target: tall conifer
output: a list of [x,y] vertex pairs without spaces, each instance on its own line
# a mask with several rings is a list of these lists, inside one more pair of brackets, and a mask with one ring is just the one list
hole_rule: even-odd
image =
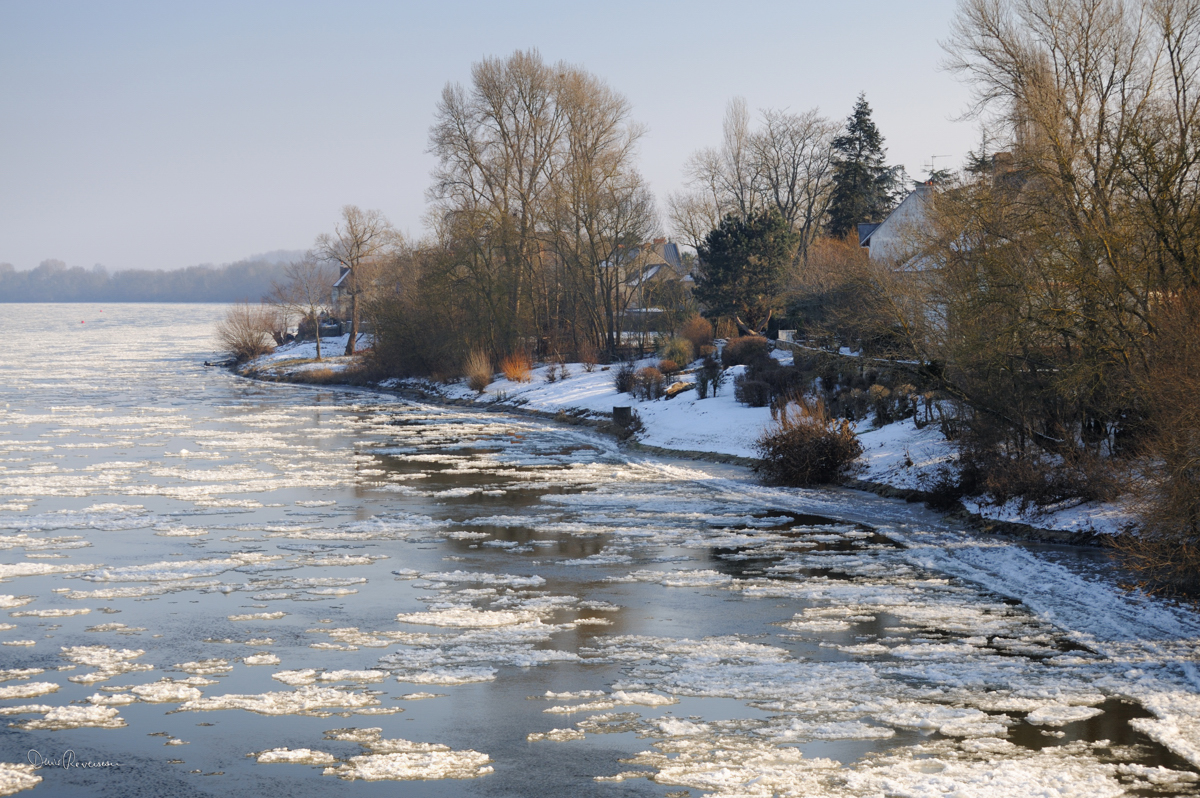
[[834,139],[834,186],[830,204],[827,228],[830,235],[840,238],[855,230],[859,222],[880,222],[893,207],[900,176],[900,168],[887,166],[884,161],[886,150],[883,146],[884,140],[871,118],[871,111],[864,94],[860,94],[853,110],[847,121],[844,133]]

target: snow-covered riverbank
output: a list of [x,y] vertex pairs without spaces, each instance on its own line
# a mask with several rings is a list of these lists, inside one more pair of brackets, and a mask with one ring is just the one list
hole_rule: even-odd
[[[701,400],[694,389],[684,390],[671,399],[643,400],[616,390],[612,368],[597,366],[589,373],[580,362],[565,364],[566,378],[561,377],[562,367],[554,366],[555,380],[548,379],[552,368],[545,364],[534,369],[529,382],[512,382],[500,374],[481,392],[473,391],[463,379],[449,384],[420,379],[387,379],[378,387],[395,390],[409,389],[440,400],[609,421],[615,406],[630,406],[645,426],[635,439],[646,446],[687,454],[704,453],[750,459],[757,458],[755,443],[772,422],[769,409],[744,406],[734,398],[733,380],[744,367],[729,368],[718,394]],[[955,450],[935,423],[919,428],[911,418],[877,427],[864,420],[856,429],[864,450],[853,476],[862,482],[907,491],[928,491],[940,477],[956,468]],[[988,521],[1021,524],[1039,529],[1085,536],[1116,534],[1133,522],[1134,514],[1121,502],[1072,504],[1042,509],[1022,506],[1016,501],[1001,505],[968,498],[963,503],[968,511]],[[352,365],[354,359],[342,356],[347,337],[324,340],[323,351],[334,354],[316,362],[313,342],[292,343],[246,365],[241,372],[271,378],[304,380],[306,373],[322,369],[337,373]],[[773,355],[788,365],[791,355],[778,350]],[[686,371],[675,379],[686,384],[694,380]],[[637,366],[656,365],[657,359],[648,359]]]
[[[772,423],[769,409],[744,406],[735,400],[732,381],[742,366],[728,369],[725,384],[716,396],[700,400],[694,390],[685,390],[672,399],[644,400],[616,392],[612,370],[587,373],[581,364],[567,364],[568,378],[547,381],[547,366],[535,369],[531,383],[515,383],[500,377],[479,394],[462,382],[440,386],[422,381],[419,386],[445,398],[489,405],[504,405],[551,413],[561,412],[609,420],[614,406],[631,406],[646,427],[636,438],[645,445],[682,452],[703,452],[747,458],[756,458],[755,442]],[[944,471],[956,468],[956,452],[935,423],[919,429],[912,418],[878,427],[862,421],[856,429],[864,450],[853,476],[862,481],[904,490],[927,491]],[[966,509],[986,519],[1069,533],[1114,534],[1133,521],[1133,515],[1124,505],[1091,503],[1048,508],[1045,512],[1019,506],[1016,502],[998,506],[984,501],[966,500]],[[388,382],[382,387],[400,387],[405,381]]]

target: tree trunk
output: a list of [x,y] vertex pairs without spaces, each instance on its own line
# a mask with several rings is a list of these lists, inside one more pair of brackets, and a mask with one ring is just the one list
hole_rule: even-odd
[[345,351],[345,355],[349,356],[354,354],[356,342],[358,336],[359,322],[359,315],[358,294],[356,282],[356,276],[352,271],[351,276],[352,289],[351,298],[351,324],[347,343]]

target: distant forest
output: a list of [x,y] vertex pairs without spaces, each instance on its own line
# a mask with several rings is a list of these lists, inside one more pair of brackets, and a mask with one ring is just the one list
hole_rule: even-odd
[[280,251],[221,266],[200,265],[174,270],[127,270],[110,273],[101,265],[92,268],[70,267],[58,260],[46,260],[30,271],[18,271],[10,263],[0,263],[0,302],[231,302],[245,300],[255,302],[270,292],[273,282],[284,282],[284,272],[288,264],[299,258],[299,253]]

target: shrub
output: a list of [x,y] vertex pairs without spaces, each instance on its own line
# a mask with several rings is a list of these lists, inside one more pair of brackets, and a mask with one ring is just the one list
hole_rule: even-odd
[[665,359],[660,362],[658,368],[663,374],[668,375],[674,374],[680,371],[680,367],[676,361],[671,359]]
[[598,361],[598,352],[593,342],[589,339],[585,339],[579,342],[577,350],[577,356],[580,363],[581,362],[586,373],[593,373]]
[[713,327],[710,321],[697,314],[692,316],[684,323],[680,332],[681,337],[689,341],[696,352],[701,352],[702,348],[713,344]]
[[614,387],[618,393],[632,393],[634,388],[635,380],[635,369],[632,362],[626,361],[621,363],[613,373]]
[[770,359],[768,339],[758,336],[745,336],[728,341],[721,354],[722,363],[726,368],[736,365],[752,365],[765,359]]
[[746,374],[741,374],[736,377],[734,382],[735,398],[738,402],[745,404],[751,407],[762,407],[767,406],[771,398],[770,388],[766,382],[748,378]]
[[507,356],[501,363],[501,369],[507,380],[520,383],[530,382],[532,378],[532,365],[529,357],[526,353],[520,352]]
[[253,306],[244,301],[234,305],[227,310],[223,319],[217,324],[216,333],[219,344],[234,357],[238,363],[269,353],[274,350],[273,333],[275,326],[275,314],[271,309],[264,306]]
[[696,375],[696,387],[699,399],[707,399],[710,388],[714,398],[724,381],[724,374],[718,362],[712,357],[708,356],[704,360]]
[[467,378],[467,383],[470,388],[478,393],[482,393],[491,382],[493,374],[490,358],[482,350],[476,349],[470,353],[463,370]]
[[756,447],[761,459],[758,470],[769,483],[798,486],[833,482],[840,478],[862,452],[862,447],[847,421],[832,419],[828,414],[821,399],[813,400],[803,397],[795,397],[780,410],[773,425],[757,440]]
[[664,381],[662,373],[655,367],[646,367],[637,371],[634,380],[634,393],[643,400],[654,400],[660,398],[664,391]]
[[663,342],[659,349],[658,354],[664,361],[668,360],[678,364],[677,368],[691,363],[694,358],[694,350],[692,345],[687,339],[680,337],[672,337]]
[[883,426],[892,422],[893,418],[891,397],[893,393],[883,385],[875,384],[868,389],[868,396],[875,414],[875,422],[877,426]]

